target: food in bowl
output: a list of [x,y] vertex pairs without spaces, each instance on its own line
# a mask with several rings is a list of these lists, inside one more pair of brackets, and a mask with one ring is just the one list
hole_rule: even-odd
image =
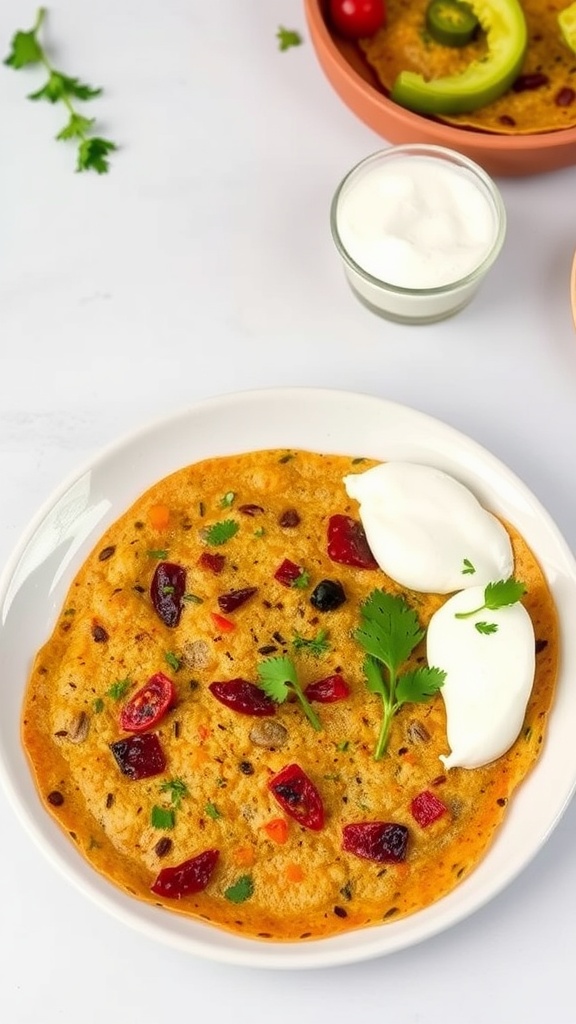
[[565,0],[523,0],[471,3],[471,8],[479,17],[479,30],[462,46],[449,45],[433,37],[425,20],[431,0],[388,0],[386,25],[376,33],[359,41],[359,47],[384,91],[400,104],[419,113],[434,116],[454,126],[502,134],[519,134],[554,131],[576,126],[576,56],[560,30],[559,17],[566,7]]
[[[358,501],[349,494],[355,478],[377,465],[369,460],[282,449],[211,459],[180,470],[154,485],[106,532],[73,581],[52,636],[36,657],[26,694],[22,722],[23,742],[44,806],[94,868],[132,896],[239,933],[270,940],[307,940],[396,919],[430,905],[470,873],[487,850],[513,792],[539,757],[554,691],[559,649],[554,603],[534,555],[513,526],[501,523],[497,548],[510,546],[514,577],[527,587],[522,603],[533,625],[535,671],[518,738],[494,761],[472,768],[447,768],[439,757],[449,755],[440,667],[431,677],[421,633],[450,597],[398,584],[378,566],[362,526]],[[375,603],[409,625],[401,675],[430,683],[428,695],[413,687],[389,717],[385,749],[378,751],[384,703],[361,640]],[[480,556],[465,536],[461,572],[463,588],[480,569]],[[473,607],[465,626],[478,633]]]
[[506,233],[506,215],[502,198],[494,183],[478,165],[455,152],[436,146],[408,145],[387,148],[363,160],[348,173],[337,189],[331,208],[332,235],[352,292],[371,310],[391,320],[414,324],[432,323],[457,313],[471,301],[500,252]]

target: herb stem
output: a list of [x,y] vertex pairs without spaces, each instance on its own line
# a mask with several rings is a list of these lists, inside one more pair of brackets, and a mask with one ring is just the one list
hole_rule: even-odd
[[[41,6],[38,10],[35,23],[33,30],[38,46],[40,58],[40,63],[43,65],[50,76],[58,73],[53,65],[46,55],[45,50],[37,38],[38,33],[42,25],[47,9]],[[65,91],[60,97],[60,100],[66,108],[71,117],[77,117],[77,112]],[[77,124],[76,131],[76,135],[84,142],[88,139],[83,129]]]
[[482,611],[487,607],[485,603],[483,605],[475,609],[466,612],[454,613],[455,617],[459,619],[464,619],[469,617]]
[[300,687],[292,687],[298,698],[305,714],[311,724],[316,731],[322,731],[322,725],[318,716]]

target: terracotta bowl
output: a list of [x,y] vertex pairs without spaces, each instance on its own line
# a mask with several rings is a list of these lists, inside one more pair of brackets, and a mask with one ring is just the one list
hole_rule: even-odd
[[304,0],[304,4],[310,37],[324,73],[344,103],[363,121],[386,140],[394,144],[429,143],[451,148],[479,163],[489,174],[505,176],[522,176],[545,172],[576,164],[576,127],[547,133],[517,136],[503,136],[458,128],[437,122],[407,110],[394,103],[375,86],[371,71],[364,63],[356,47],[331,32],[324,15],[325,3],[321,0]]

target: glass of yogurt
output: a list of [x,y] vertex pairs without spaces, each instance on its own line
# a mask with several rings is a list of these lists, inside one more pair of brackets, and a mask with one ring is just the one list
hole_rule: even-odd
[[411,144],[388,147],[364,159],[346,175],[336,190],[331,207],[331,230],[348,281],[356,297],[373,311],[390,320],[414,324],[435,322],[455,314],[469,303],[501,250],[506,232],[506,214],[501,195],[490,177],[474,162],[452,150],[434,145]]

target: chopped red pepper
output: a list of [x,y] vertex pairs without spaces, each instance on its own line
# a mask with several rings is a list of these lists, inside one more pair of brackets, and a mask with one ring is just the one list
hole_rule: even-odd
[[414,818],[421,828],[425,828],[432,823],[440,818],[448,809],[446,805],[433,793],[428,790],[424,790],[411,801],[411,812]]
[[315,701],[321,703],[332,703],[347,698],[350,693],[349,686],[340,674],[335,674],[312,683],[307,686],[304,691],[306,697],[311,701]]
[[377,569],[378,565],[370,549],[362,523],[346,515],[336,514],[329,518],[327,538],[328,542],[328,554],[332,561],[351,566],[370,569]]
[[174,704],[177,696],[174,684],[167,676],[160,672],[152,676],[144,687],[137,691],[123,708],[120,715],[120,727],[126,731],[136,733],[142,732],[157,724]]
[[172,899],[178,899],[205,889],[209,882],[219,857],[219,851],[215,849],[208,849],[177,866],[162,869],[151,887],[151,891],[160,896]]
[[218,604],[222,611],[226,613],[230,613],[234,611],[242,605],[254,595],[257,591],[257,587],[248,587],[240,589],[232,590],[218,597]]
[[315,831],[321,830],[324,825],[324,808],[320,794],[310,779],[299,765],[294,763],[287,766],[269,781],[268,787],[284,811],[302,826]]
[[166,759],[158,737],[156,733],[147,733],[140,735],[134,735],[118,741],[109,746],[122,773],[132,780],[139,780],[160,774],[166,769]]
[[235,629],[236,627],[235,623],[221,615],[212,611],[210,614],[215,626],[222,632],[229,632]]
[[285,559],[277,569],[274,574],[275,579],[284,586],[289,588],[293,586],[296,580],[300,578],[303,572],[303,568],[289,559]]
[[257,685],[241,678],[236,678],[228,681],[216,681],[211,683],[208,688],[215,698],[227,707],[239,713],[259,717],[274,715],[277,707],[276,703]]
[[392,822],[360,822],[344,826],[342,848],[358,857],[382,863],[397,863],[405,860],[408,838],[408,829],[403,825]]
[[207,569],[216,575],[220,574],[224,567],[226,559],[224,555],[217,553],[213,553],[208,551],[204,551],[198,560],[198,564],[203,568]]

